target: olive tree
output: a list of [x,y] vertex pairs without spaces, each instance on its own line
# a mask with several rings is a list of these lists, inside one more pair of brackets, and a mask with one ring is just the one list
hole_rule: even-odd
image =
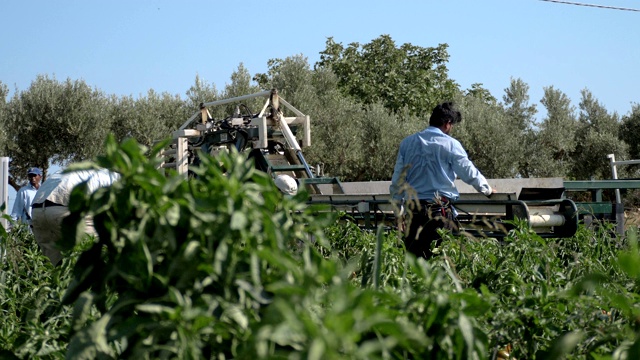
[[216,87],[214,83],[210,83],[203,79],[198,75],[196,75],[194,83],[186,92],[186,107],[193,109],[199,109],[200,104],[214,101],[219,100],[221,96]]
[[[529,104],[529,86],[523,80],[511,78],[509,87],[505,89],[505,94],[503,98],[506,116],[510,126],[507,128],[515,130],[510,136],[515,138],[516,141],[521,144],[532,144],[535,139],[535,133],[533,128],[534,122],[534,117],[537,112],[535,104]],[[521,158],[518,164],[517,163],[519,175],[523,177],[529,177],[532,175],[529,165],[531,159],[536,156],[535,147],[531,146],[522,146]]]
[[105,139],[110,127],[110,119],[105,111],[106,98],[100,90],[93,89],[82,80],[67,80],[63,82],[39,74],[26,91],[17,91],[7,105],[5,118],[3,124],[7,130],[6,155],[11,158],[12,175],[15,177],[13,185],[15,187],[26,178],[27,167],[37,166],[46,171],[50,164],[65,165],[70,162],[89,159],[99,151],[99,146]]
[[640,104],[637,103],[633,105],[631,112],[623,117],[620,132],[620,137],[629,147],[629,154],[632,159],[640,159]]
[[573,163],[572,174],[578,179],[589,179],[593,177],[600,179],[611,178],[611,171],[607,158],[607,154],[614,154],[619,158],[626,158],[628,146],[619,140],[620,121],[617,113],[609,113],[606,109],[593,95],[589,90],[585,89],[581,93],[582,97],[579,105],[580,111],[578,120],[579,124],[575,135],[576,147],[572,154]]
[[134,138],[140,143],[147,146],[151,145],[155,142],[172,136],[172,132],[178,129],[181,124],[193,114],[193,109],[188,109],[185,102],[179,96],[170,94],[166,92],[160,94],[151,89],[147,92],[146,96],[140,97],[136,99],[131,96],[118,97],[112,96],[109,103],[108,111],[112,120],[110,130],[119,142],[127,138]]
[[470,88],[464,91],[464,95],[467,96],[473,97],[482,101],[488,104],[496,104],[497,100],[491,93],[488,89],[484,88],[482,83],[473,83]]
[[[300,54],[288,57],[284,59],[270,59],[268,62],[268,73],[258,73],[253,77],[261,89],[265,90],[274,88],[278,90],[280,95],[295,107],[299,109],[304,113],[314,116],[310,111],[315,111],[315,106],[319,103],[316,99],[319,94],[314,85],[314,79],[315,75],[306,57]],[[332,83],[332,90],[338,86],[334,83]]]
[[[619,136],[621,140],[625,142],[629,149],[629,155],[631,159],[640,159],[640,104],[636,103],[633,104],[631,112],[623,117]],[[632,165],[627,167],[626,166],[627,176],[633,178],[638,178],[640,175],[640,165]],[[640,190],[636,190],[626,196],[627,201],[638,206],[640,205]]]
[[[241,63],[240,63],[237,69],[232,73],[230,78],[231,82],[225,86],[222,96],[222,98],[231,98],[256,93],[261,90],[259,86],[252,84],[252,78],[247,68]],[[256,112],[261,109],[265,99],[257,98],[259,99],[250,99],[243,102],[251,112]],[[220,111],[217,116],[224,118],[234,113],[238,104],[233,103],[226,106],[222,106],[215,110]]]
[[6,130],[7,116],[7,104],[6,100],[8,93],[8,88],[5,84],[0,81],[0,156],[5,156],[6,150],[6,146],[7,146],[6,142],[7,134],[6,136],[7,128]]
[[518,174],[519,164],[523,162],[524,150],[519,138],[513,135],[518,133],[518,127],[509,118],[501,105],[485,101],[487,98],[468,95],[457,97],[456,103],[462,114],[463,121],[454,127],[451,135],[459,140],[468,153],[469,157],[483,174],[488,178],[509,178],[514,177]]
[[359,104],[350,102],[348,98],[334,103],[325,116],[316,118],[314,128],[314,144],[311,159],[323,162],[328,173],[345,181],[363,181],[386,180],[391,179],[399,144],[407,132],[406,122],[397,115],[390,112],[380,104],[373,104],[363,107]]
[[573,162],[571,157],[576,147],[576,140],[574,136],[578,126],[574,107],[567,95],[552,86],[544,88],[544,93],[541,103],[546,109],[547,115],[540,124],[534,144],[535,154],[530,159],[530,168],[533,175],[539,177],[569,177]]

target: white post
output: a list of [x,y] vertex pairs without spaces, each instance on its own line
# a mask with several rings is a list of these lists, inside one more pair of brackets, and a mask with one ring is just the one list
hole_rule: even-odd
[[178,173],[186,178],[188,177],[188,141],[186,137],[181,137],[177,139],[176,165],[176,169]]
[[[610,164],[612,173],[612,177],[613,181],[618,179],[617,172],[616,163],[614,154],[610,154],[606,157],[610,160]],[[621,196],[620,191],[619,189],[615,189],[616,199],[616,203],[621,203]]]
[[297,140],[290,129],[290,128],[287,123],[286,120],[281,118],[279,123],[282,133],[286,140],[289,146],[296,151],[300,151],[301,149],[299,144]]
[[[0,204],[5,204],[5,210],[1,214],[3,215],[9,213],[8,204],[8,181],[9,157],[1,157],[0,168]],[[6,229],[8,225],[6,219],[0,219],[0,224]]]
[[304,118],[303,125],[303,132],[304,130],[303,137],[303,146],[308,148],[311,144],[310,123],[310,118],[307,114]]
[[[3,204],[5,205],[5,211],[0,212],[0,216],[6,214],[10,211],[8,208],[8,181],[9,157],[1,157],[0,160],[0,205]],[[0,241],[0,262],[3,262],[6,255],[6,249]],[[8,227],[8,222],[4,218],[0,218],[0,225],[4,227],[5,231]]]
[[[616,228],[617,234],[624,235],[625,230],[625,226],[624,207],[621,198],[620,189],[615,189],[616,201],[615,208]],[[618,180],[617,169],[616,164],[618,164],[615,160],[615,154],[610,154],[606,156],[609,158],[612,172],[612,176],[613,180]]]

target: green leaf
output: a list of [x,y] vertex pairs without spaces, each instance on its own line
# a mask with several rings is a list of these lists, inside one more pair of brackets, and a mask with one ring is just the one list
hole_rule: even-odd
[[234,212],[231,218],[230,224],[230,228],[233,230],[240,230],[246,228],[248,223],[248,220],[245,214],[241,212],[237,211],[235,212]]
[[105,356],[114,357],[113,351],[109,346],[107,340],[107,325],[112,318],[108,315],[104,315],[102,318],[75,334],[71,339],[67,353],[67,358],[83,360],[85,359],[90,360]]
[[563,359],[575,349],[579,342],[583,339],[585,335],[579,331],[574,332],[570,332],[563,335],[554,341],[551,345],[551,349],[546,353],[542,355],[545,359],[554,360],[559,359]]
[[167,209],[166,210],[164,215],[167,220],[167,223],[172,226],[177,226],[178,223],[180,219],[180,206],[174,203],[172,206]]
[[74,331],[78,331],[84,326],[86,322],[89,317],[90,312],[93,305],[93,295],[89,293],[83,293],[76,301],[74,304],[73,311],[72,326]]
[[156,304],[140,304],[135,307],[138,311],[147,313],[152,314],[171,314],[174,312],[174,308],[167,306]]
[[316,338],[312,342],[309,349],[309,353],[307,359],[312,360],[322,360],[324,357],[326,346],[324,342],[320,339]]
[[225,315],[232,319],[235,323],[239,325],[241,329],[246,330],[248,330],[247,329],[249,325],[249,319],[243,311],[239,306],[231,306],[225,311]]
[[190,241],[185,248],[183,252],[184,259],[188,261],[189,260],[193,259],[199,249],[201,245],[198,241]]
[[469,318],[465,314],[460,314],[458,318],[458,324],[463,337],[467,347],[468,351],[467,358],[473,358],[472,354],[474,346],[474,331],[473,326]]

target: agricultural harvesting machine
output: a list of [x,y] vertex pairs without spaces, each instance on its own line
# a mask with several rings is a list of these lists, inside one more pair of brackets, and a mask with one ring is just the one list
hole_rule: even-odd
[[[310,118],[279,96],[276,89],[254,94],[200,104],[200,110],[188,119],[173,134],[174,142],[162,153],[164,157],[163,168],[172,168],[187,177],[191,166],[197,166],[203,153],[214,156],[221,151],[227,151],[233,148],[253,159],[257,168],[272,175],[286,174],[294,177],[309,193],[308,203],[327,204],[328,209],[343,212],[362,227],[371,228],[379,226],[393,227],[396,223],[387,181],[342,183],[336,178],[322,176],[322,168],[310,166],[306,161],[302,149],[311,145]],[[457,181],[460,197],[454,204],[459,213],[461,229],[468,233],[484,236],[501,237],[519,221],[525,221],[539,236],[548,238],[569,237],[576,232],[578,224],[578,212],[574,201],[563,198],[564,188],[562,178],[540,178],[536,179],[503,179],[489,180],[490,184],[499,191],[489,199],[464,183]],[[212,107],[237,103],[234,114],[224,119],[214,119],[209,111]],[[257,98],[266,98],[260,113],[253,113],[241,102]],[[293,115],[285,117],[285,111]]]

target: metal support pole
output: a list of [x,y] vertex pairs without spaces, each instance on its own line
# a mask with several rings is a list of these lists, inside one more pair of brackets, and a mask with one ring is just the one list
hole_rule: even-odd
[[[624,207],[621,198],[620,189],[616,187],[615,191],[616,199],[615,209],[616,227],[616,232],[621,235],[624,235],[624,224],[625,220],[624,215]],[[607,157],[610,161],[610,163],[612,174],[612,179],[617,180],[618,178],[615,158],[615,154],[608,154]]]
[[[618,178],[616,165],[615,156],[614,154],[610,154],[606,157],[610,160],[610,164],[612,173],[612,178],[613,180],[617,180]],[[615,189],[616,199],[616,203],[621,203],[621,198],[620,191],[619,189]]]
[[309,178],[313,178],[314,176],[305,159],[302,153],[300,146],[297,141],[295,137],[291,131],[287,123],[284,119],[280,119],[279,124],[282,132],[288,144],[295,152],[302,165],[304,165],[306,174]]

